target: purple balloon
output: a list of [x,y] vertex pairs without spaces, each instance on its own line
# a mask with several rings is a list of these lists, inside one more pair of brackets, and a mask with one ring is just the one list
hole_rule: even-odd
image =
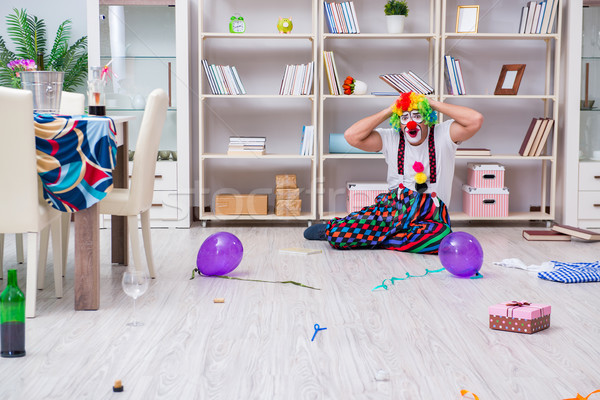
[[476,275],[482,266],[483,260],[483,251],[481,245],[473,235],[465,232],[453,232],[445,237],[441,242],[438,252],[440,260],[445,269],[454,275],[461,277],[470,277]]
[[202,244],[198,252],[197,259],[197,265],[198,271],[205,275],[224,275],[234,270],[241,262],[243,255],[243,247],[241,241],[233,234],[226,232],[218,232],[209,236]]

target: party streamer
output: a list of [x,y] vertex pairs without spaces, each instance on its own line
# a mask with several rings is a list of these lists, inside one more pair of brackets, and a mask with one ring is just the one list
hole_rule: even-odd
[[439,268],[441,269],[433,270],[425,269],[425,274],[421,275],[411,275],[411,274],[407,272],[405,277],[403,278],[399,278],[393,277],[389,279],[384,279],[384,280],[381,285],[379,285],[372,289],[372,291],[382,288],[386,290],[388,290],[388,286],[384,283],[388,280],[390,281],[393,286],[397,280],[405,280],[412,277],[423,277],[431,273],[436,273],[445,270],[445,268]]
[[600,390],[596,390],[592,392],[585,397],[584,397],[578,393],[576,397],[575,398],[563,399],[566,400],[588,400],[591,395],[598,393],[600,393]]
[[192,275],[190,279],[194,279],[196,273],[204,277],[210,277],[227,279],[236,280],[256,282],[271,283],[292,284],[298,286],[307,288],[315,290],[321,290],[321,289],[302,284],[298,282],[292,281],[273,281],[259,280],[242,278],[226,276],[216,275],[205,275],[200,272],[197,268],[193,268]]

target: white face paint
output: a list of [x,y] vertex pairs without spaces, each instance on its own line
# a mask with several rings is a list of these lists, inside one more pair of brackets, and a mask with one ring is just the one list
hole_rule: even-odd
[[[405,111],[400,118],[402,132],[405,134],[406,139],[411,145],[415,146],[421,144],[426,139],[428,132],[428,128],[423,124],[423,120],[422,116],[418,110],[414,110],[409,112]],[[410,121],[414,121],[416,125],[415,129],[410,129],[406,126]]]

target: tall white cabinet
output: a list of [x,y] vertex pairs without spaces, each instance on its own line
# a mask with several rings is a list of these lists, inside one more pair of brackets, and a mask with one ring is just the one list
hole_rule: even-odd
[[188,228],[191,222],[190,147],[190,120],[189,107],[191,90],[189,84],[189,0],[87,0],[89,66],[100,66],[110,64],[111,72],[106,89],[106,102],[107,116],[118,116],[125,115],[135,117],[129,124],[129,157],[134,154],[137,135],[144,111],[146,97],[154,89],[163,88],[169,96],[169,106],[158,152],[163,156],[157,161],[153,204],[150,211],[151,225],[155,227],[171,227]]
[[[293,220],[308,221],[316,219],[316,179],[317,175],[316,136],[313,141],[314,155],[300,155],[302,127],[306,125],[317,126],[317,16],[318,0],[265,0],[257,3],[239,0],[225,2],[214,0],[198,0],[199,112],[198,169],[199,191],[199,219],[204,223],[216,220]],[[221,215],[215,213],[215,199],[218,194],[267,194],[269,199],[267,215]],[[277,216],[274,212],[274,191],[277,174],[296,174],[302,205],[300,216]],[[209,82],[202,66],[202,59],[210,65],[235,66],[246,92],[242,95],[228,95],[212,94]],[[313,84],[309,95],[278,95],[287,64],[306,64],[313,61]],[[227,155],[230,137],[257,136],[266,138],[266,155]],[[244,33],[229,33],[229,23],[232,16],[244,18],[246,27]],[[277,25],[280,17],[292,18],[293,28],[289,34],[278,33]]]

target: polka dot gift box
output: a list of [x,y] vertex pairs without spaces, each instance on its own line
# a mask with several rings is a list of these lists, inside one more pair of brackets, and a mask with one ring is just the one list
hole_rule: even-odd
[[551,306],[544,304],[537,304],[533,303],[512,301],[512,302],[497,304],[489,307],[489,326],[491,329],[530,334],[546,329],[550,326],[550,320]]

